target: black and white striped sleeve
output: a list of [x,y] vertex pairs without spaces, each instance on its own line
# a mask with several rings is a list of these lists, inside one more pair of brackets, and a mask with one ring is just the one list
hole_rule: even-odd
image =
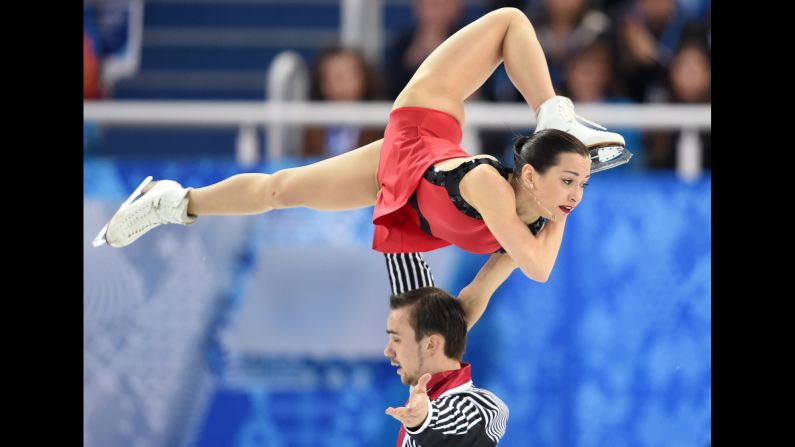
[[388,274],[392,292],[395,295],[424,287],[435,287],[434,280],[429,267],[420,252],[414,253],[385,253]]
[[469,446],[476,447],[495,446],[505,433],[509,410],[502,400],[488,390],[473,388],[467,391],[443,397],[429,403],[429,413],[421,427],[410,428],[406,426],[406,432],[409,439],[408,446],[432,447],[437,446]]

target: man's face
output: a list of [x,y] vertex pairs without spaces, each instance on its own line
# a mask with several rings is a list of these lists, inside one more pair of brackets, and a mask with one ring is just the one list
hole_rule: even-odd
[[419,343],[415,339],[415,332],[409,322],[411,307],[405,307],[391,311],[388,316],[387,325],[388,343],[383,354],[390,359],[392,365],[399,367],[397,371],[403,384],[411,386],[416,385],[419,378],[424,372],[421,345],[428,337],[424,337]]

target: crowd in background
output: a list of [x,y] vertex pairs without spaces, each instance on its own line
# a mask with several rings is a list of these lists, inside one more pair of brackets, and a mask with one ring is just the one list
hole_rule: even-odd
[[[575,103],[622,103],[637,104],[660,103],[710,103],[711,73],[710,0],[489,0],[484,12],[503,7],[514,7],[524,11],[533,24],[547,60],[556,93],[572,98]],[[414,24],[387,42],[383,64],[376,65],[356,49],[331,46],[320,51],[312,61],[307,61],[311,69],[310,99],[328,101],[393,100],[430,52],[466,23],[464,12],[465,1],[457,0],[412,0]],[[356,126],[310,127],[304,130],[300,155],[319,158],[334,156],[381,138],[384,128],[363,128]],[[611,129],[624,135],[627,145],[638,157],[633,169],[673,169],[676,165],[676,145],[680,134],[675,131],[640,131],[636,129]],[[103,52],[97,30],[84,29],[84,99],[96,99],[112,96],[101,85],[100,63]],[[523,102],[501,65],[472,99],[495,102]],[[482,150],[509,163],[513,137],[531,128],[480,131]],[[699,136],[703,150],[703,168],[710,169],[710,132],[702,131]]]

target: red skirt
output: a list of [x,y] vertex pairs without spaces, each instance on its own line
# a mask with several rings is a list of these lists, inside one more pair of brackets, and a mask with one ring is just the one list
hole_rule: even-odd
[[[445,112],[419,107],[402,107],[392,111],[384,136],[378,168],[378,178],[381,188],[374,207],[373,220],[375,228],[372,248],[384,253],[424,252],[447,246],[456,242],[443,240],[425,233],[420,226],[418,214],[408,201],[417,188],[425,172],[431,165],[447,159],[472,156],[459,147],[462,135],[460,126],[455,118]],[[460,213],[463,218],[472,219]]]

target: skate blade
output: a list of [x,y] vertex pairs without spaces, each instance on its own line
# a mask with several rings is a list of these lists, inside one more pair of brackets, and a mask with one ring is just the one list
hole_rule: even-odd
[[620,166],[629,162],[633,155],[629,150],[622,146],[607,146],[596,149],[590,150],[592,160],[591,173],[601,172],[602,171]]

